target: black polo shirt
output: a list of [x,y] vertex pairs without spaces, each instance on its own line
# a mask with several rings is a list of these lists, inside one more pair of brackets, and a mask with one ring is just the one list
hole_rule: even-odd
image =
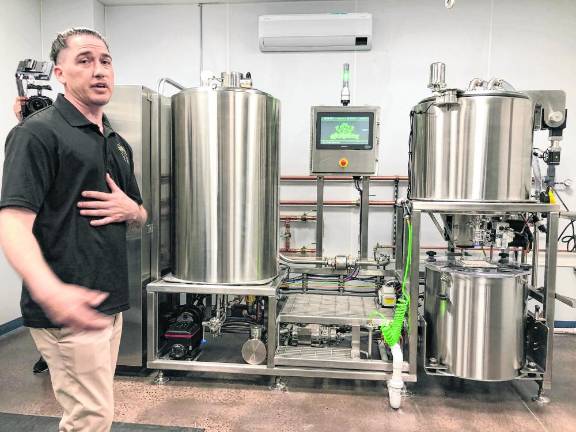
[[[97,227],[91,226],[89,222],[94,218],[80,215],[77,203],[82,200],[81,193],[88,190],[110,192],[105,177],[107,171],[119,187],[139,205],[142,201],[134,174],[132,151],[128,144],[121,136],[114,132],[104,116],[104,134],[67,100],[60,94],[53,105],[31,115],[9,133],[6,143],[0,207],[24,207],[37,213],[33,229],[33,233],[49,266],[62,281],[109,293],[109,297],[97,308],[100,312],[111,315],[129,308],[128,275],[126,249],[126,223],[115,223]],[[39,305],[32,300],[24,283],[21,298],[22,317],[26,326],[38,328],[57,327],[47,317]]]

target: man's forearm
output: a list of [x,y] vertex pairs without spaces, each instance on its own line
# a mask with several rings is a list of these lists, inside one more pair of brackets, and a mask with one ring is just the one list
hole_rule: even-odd
[[32,211],[20,208],[5,208],[0,211],[0,243],[5,255],[9,262],[25,282],[32,297],[40,303],[45,297],[50,295],[52,287],[56,287],[61,282],[45,261],[37,241],[33,234],[32,229],[36,215]]

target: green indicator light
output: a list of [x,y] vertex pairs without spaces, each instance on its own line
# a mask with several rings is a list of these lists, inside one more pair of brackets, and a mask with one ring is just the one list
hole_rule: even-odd
[[346,82],[350,81],[349,80],[349,71],[344,71],[343,74],[343,80]]

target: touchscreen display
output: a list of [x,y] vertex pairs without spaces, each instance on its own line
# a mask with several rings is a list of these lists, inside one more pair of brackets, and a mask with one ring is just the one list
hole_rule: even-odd
[[372,149],[372,137],[373,113],[319,113],[317,120],[317,148],[337,148],[360,149]]

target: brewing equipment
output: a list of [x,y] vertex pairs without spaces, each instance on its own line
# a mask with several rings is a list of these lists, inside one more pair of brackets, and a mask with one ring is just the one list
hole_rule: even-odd
[[177,279],[205,283],[264,283],[277,276],[278,187],[279,165],[279,101],[266,93],[250,88],[241,88],[237,74],[225,74],[218,84],[183,90],[172,97],[174,149],[174,237],[175,241],[173,274]]
[[[406,233],[398,235],[396,256],[411,254],[413,261],[419,260],[421,214],[428,213],[448,246],[446,255],[440,261],[432,251],[425,266],[424,312],[422,322],[425,345],[422,351],[425,371],[430,374],[451,376],[482,381],[533,380],[539,383],[539,398],[551,385],[551,359],[553,338],[558,209],[553,203],[554,167],[559,161],[559,143],[565,123],[565,101],[557,91],[518,91],[502,79],[473,79],[466,90],[447,87],[445,80],[445,66],[441,63],[431,64],[429,87],[434,94],[415,105],[410,116],[411,121],[408,200],[397,209],[397,218],[410,217],[413,229],[412,250],[405,251]],[[533,130],[550,129],[550,148],[542,158],[550,167],[546,181],[547,189],[532,189]],[[540,219],[547,219],[546,242],[544,285],[538,283],[539,231]],[[415,269],[410,276],[410,287],[419,286],[420,273]],[[542,118],[553,119],[554,125],[541,128]],[[410,313],[418,314],[417,306],[412,303]],[[528,254],[532,251],[532,264],[528,264]]]
[[[465,91],[446,86],[444,64],[433,64],[430,77],[432,96],[417,103],[411,114],[409,191],[407,200],[398,199],[398,177],[395,182],[394,268],[387,268],[391,257],[368,250],[369,176],[377,171],[380,108],[372,106],[349,106],[348,68],[344,67],[343,107],[316,106],[311,109],[311,173],[316,175],[316,257],[287,257],[277,253],[279,126],[279,101],[252,86],[252,75],[229,72],[218,76],[203,72],[201,87],[180,90],[171,97],[171,117],[159,116],[159,125],[172,129],[173,143],[167,152],[161,145],[165,139],[159,132],[151,147],[152,243],[151,283],[146,286],[147,367],[159,370],[158,382],[163,382],[162,370],[375,380],[387,381],[391,406],[399,408],[404,382],[417,380],[420,355],[427,374],[485,381],[524,379],[539,383],[538,397],[551,387],[558,207],[549,201],[560,156],[560,141],[565,122],[565,95],[560,91],[518,91],[502,79],[473,80]],[[358,250],[329,257],[323,255],[324,187],[330,173],[340,182],[350,182],[358,192]],[[420,233],[423,213],[430,216],[448,247],[441,257],[431,250],[422,275]],[[532,131],[543,129],[550,131],[550,148],[538,155],[548,166],[548,172],[531,190]],[[543,283],[538,283],[538,270],[540,244],[546,244]],[[171,224],[172,246],[166,247],[166,225]],[[168,153],[173,164],[167,174],[163,160]],[[177,311],[195,311],[193,322]],[[189,346],[175,342],[184,336],[191,339]]]
[[435,98],[426,98],[414,107],[412,117],[410,188],[410,198],[416,200],[485,201],[526,201],[530,199],[531,177],[533,102],[524,94],[494,85],[488,88],[474,88],[464,91],[456,91],[455,101],[450,103],[437,103]]
[[439,369],[444,368],[446,372],[461,378],[486,381],[497,381],[513,379],[519,375],[524,362],[524,313],[526,294],[526,281],[524,277],[530,273],[526,269],[507,266],[498,266],[479,261],[471,262],[456,262],[430,263],[426,265],[425,286],[425,319],[432,324],[428,329],[425,355],[431,368]]

